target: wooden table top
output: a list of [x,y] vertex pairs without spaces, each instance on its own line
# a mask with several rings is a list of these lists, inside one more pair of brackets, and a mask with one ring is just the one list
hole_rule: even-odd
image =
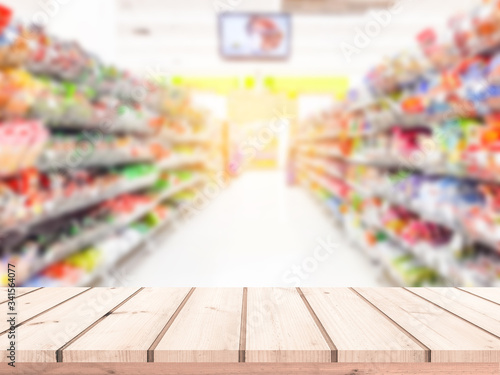
[[[500,363],[500,289],[494,288],[299,288],[70,288],[17,288],[17,333],[16,362],[21,363],[145,362],[218,363],[224,362],[273,363],[328,363],[333,362],[356,363]],[[3,348],[7,347],[8,319],[0,319],[0,332]],[[7,318],[7,290],[0,290],[1,313]],[[3,351],[1,361],[8,362],[7,351]]]

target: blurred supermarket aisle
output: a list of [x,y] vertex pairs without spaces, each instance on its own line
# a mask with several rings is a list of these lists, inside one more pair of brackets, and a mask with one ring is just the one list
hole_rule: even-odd
[[[172,286],[332,286],[377,285],[381,268],[394,286],[499,286],[500,278],[500,0],[481,2],[469,0],[407,2],[397,14],[389,14],[384,1],[235,1],[109,0],[104,7],[98,0],[46,1],[54,7],[49,18],[39,0],[0,0],[0,283],[9,285],[8,265],[16,265],[16,286],[91,286],[95,285]],[[192,219],[168,231],[186,206],[198,204],[196,191],[223,169],[232,175],[244,164],[248,170]],[[390,16],[390,22],[368,38],[374,14]],[[233,12],[220,11],[215,3],[240,3]],[[286,180],[297,181],[302,187],[286,187]],[[366,49],[351,46],[366,38]],[[88,19],[95,21],[88,31]],[[278,169],[287,168],[287,177]]]
[[[142,257],[142,262],[134,264],[131,274],[121,277],[119,283],[123,285],[162,286],[187,286],[191,285],[216,286],[280,286],[284,287],[305,286],[378,286],[377,271],[359,251],[348,244],[334,226],[328,216],[305,190],[298,187],[290,188],[285,185],[285,175],[276,171],[247,172],[223,193],[207,208],[160,243],[152,244],[152,255]],[[322,243],[324,248],[319,250]]]

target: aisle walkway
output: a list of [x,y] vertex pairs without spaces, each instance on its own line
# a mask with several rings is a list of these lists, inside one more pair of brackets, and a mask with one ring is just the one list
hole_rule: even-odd
[[307,286],[379,286],[375,269],[360,252],[346,244],[327,216],[302,187],[286,187],[284,174],[277,172],[249,172],[236,181],[202,212],[169,236],[161,243],[155,245],[156,249],[133,265],[131,274],[121,278],[118,286],[216,286],[220,287],[243,286],[280,286],[284,287]]

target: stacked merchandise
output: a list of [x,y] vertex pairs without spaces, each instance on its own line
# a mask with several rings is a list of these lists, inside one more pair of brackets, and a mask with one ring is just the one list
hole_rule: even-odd
[[191,106],[189,96],[182,92],[169,88],[160,80],[140,79],[127,72],[105,65],[74,42],[61,41],[34,27],[26,27],[15,22],[9,9],[0,6],[0,246],[2,264],[1,285],[7,284],[7,264],[15,265],[17,286],[91,285],[161,229],[171,224],[176,215],[174,195],[203,183],[210,128],[204,120],[208,116]]
[[352,90],[347,100],[336,108],[311,119],[303,128],[298,141],[301,175],[308,186],[330,205],[335,202],[334,213],[343,224],[352,239],[372,257],[387,267],[388,272],[402,285],[422,285],[442,283],[478,286],[499,286],[500,279],[500,139],[500,1],[492,1],[482,5],[472,13],[451,18],[449,38],[440,38],[433,29],[423,30],[417,38],[421,48],[418,54],[402,54],[373,68],[366,77],[364,90]]

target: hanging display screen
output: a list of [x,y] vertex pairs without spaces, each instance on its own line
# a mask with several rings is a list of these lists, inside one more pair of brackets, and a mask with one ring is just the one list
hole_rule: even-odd
[[220,51],[222,56],[229,59],[285,59],[290,55],[291,33],[291,22],[289,14],[279,13],[269,13],[265,14],[251,13],[224,13],[219,16]]

